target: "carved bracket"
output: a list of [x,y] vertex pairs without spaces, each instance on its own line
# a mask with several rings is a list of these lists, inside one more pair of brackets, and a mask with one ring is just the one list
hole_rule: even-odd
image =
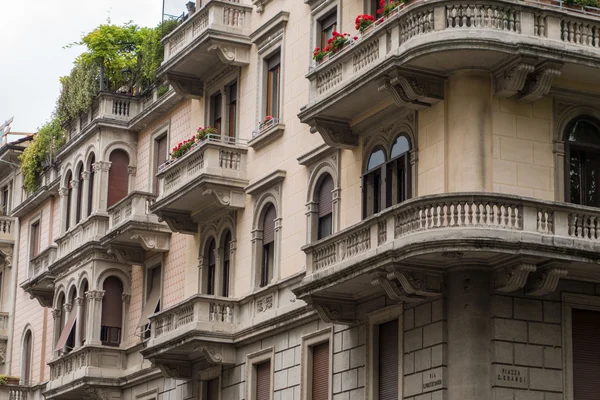
[[209,189],[204,190],[202,194],[204,196],[210,195],[214,198],[218,205],[225,207],[234,208],[244,208],[245,204],[245,195],[242,190],[236,191],[232,190],[228,190],[208,188]]
[[313,307],[323,321],[327,323],[335,323],[349,325],[354,325],[360,323],[360,321],[356,316],[356,308],[354,302],[345,300],[325,298],[318,298],[312,296],[302,299]]
[[107,254],[115,256],[117,262],[128,265],[138,265],[143,264],[144,260],[144,255],[143,251],[129,247],[113,245],[110,245],[109,244]]
[[131,240],[137,240],[141,245],[143,249],[147,251],[151,251],[164,252],[169,251],[170,247],[170,233],[155,233],[151,234],[135,231],[134,231],[130,237]]
[[182,74],[172,73],[166,73],[167,78],[169,82],[177,93],[183,96],[194,98],[198,99],[203,97],[203,93],[204,87],[203,81],[199,79],[194,76]]
[[238,66],[245,66],[249,64],[250,58],[250,54],[249,50],[251,45],[243,46],[236,45],[229,43],[213,43],[207,48],[208,52],[214,52],[219,58],[222,63],[226,64],[230,64]]
[[423,300],[423,296],[418,296],[410,295],[399,286],[395,281],[390,281],[385,275],[381,275],[371,281],[372,286],[378,286],[383,288],[387,295],[389,297],[393,300],[398,301],[409,303],[414,303],[419,302]]
[[428,105],[435,104],[443,100],[444,94],[444,88],[442,80],[430,79],[431,78],[426,79],[411,77],[406,77],[401,75],[397,75],[390,79],[391,85],[399,86],[408,100],[417,104],[423,104]]
[[165,377],[181,380],[192,380],[193,378],[192,367],[191,362],[177,361],[178,362],[168,363],[156,362],[153,364],[157,365]]
[[0,266],[5,266],[3,267],[11,268],[12,266],[12,260],[13,250],[12,245],[8,246],[0,246],[0,256],[3,258],[0,262]]
[[558,268],[548,268],[543,271],[532,281],[531,285],[526,292],[527,295],[534,296],[542,296],[551,293],[556,290],[560,278],[567,276],[568,272],[567,270]]
[[[388,92],[397,106],[403,108],[407,108],[417,110],[422,110],[426,109],[430,107],[430,105],[419,101],[411,100],[404,90],[400,85],[395,85],[388,77],[379,82],[378,86],[378,90],[383,93]],[[398,77],[393,80],[397,81]]]
[[203,343],[194,347],[194,352],[201,352],[206,359],[210,364],[215,365],[235,364],[235,348],[230,345],[207,343]]
[[507,98],[516,94],[522,90],[525,84],[528,75],[534,71],[536,67],[532,64],[527,62],[522,62],[520,60],[512,63],[498,71],[494,74],[495,88],[495,95],[502,98]]
[[425,297],[432,297],[441,295],[442,291],[442,281],[441,274],[421,272],[397,268],[387,274],[387,280],[397,280],[405,292],[409,295],[413,295]]
[[160,221],[165,221],[171,230],[171,231],[176,232],[192,234],[196,234],[198,231],[198,227],[189,214],[185,213],[177,212],[161,211],[157,212]]
[[332,147],[346,149],[351,149],[358,146],[358,136],[353,133],[349,125],[348,121],[333,119],[318,117],[314,117],[309,123],[311,133],[319,133],[322,137],[326,144]]
[[534,264],[521,264],[518,265],[502,269],[496,273],[496,290],[502,292],[513,292],[521,289],[525,286],[528,277],[531,272],[535,272],[537,268]]
[[539,99],[549,93],[554,78],[560,76],[562,64],[548,62],[544,62],[530,75],[525,84],[520,96],[519,101],[527,103],[530,103]]

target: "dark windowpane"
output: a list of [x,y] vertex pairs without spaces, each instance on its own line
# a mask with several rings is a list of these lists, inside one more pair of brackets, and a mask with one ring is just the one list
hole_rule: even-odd
[[580,119],[573,124],[569,130],[568,140],[572,142],[576,142],[590,144],[600,146],[600,127],[595,123],[590,120],[586,119]]
[[600,152],[596,153],[586,152],[585,163],[585,170],[586,174],[585,179],[586,184],[585,201],[585,205],[596,206],[600,206],[598,193],[598,187],[600,175]]
[[264,245],[263,248],[263,259],[261,272],[261,276],[260,287],[263,287],[268,285],[272,279],[273,275],[273,269],[274,247],[274,241]]
[[220,93],[214,95],[211,99],[212,117],[212,126],[218,130],[220,135],[221,128],[222,114],[222,97]]
[[94,178],[95,174],[94,170],[95,156],[92,154],[90,158],[90,161],[88,165],[88,170],[90,173],[88,189],[88,206],[87,215],[91,215],[92,211],[93,204]]
[[321,239],[330,236],[332,233],[332,214],[327,214],[327,215],[320,217],[319,216],[318,225],[318,239]]
[[367,169],[369,171],[385,163],[385,154],[383,150],[379,149],[372,152],[369,158]]
[[216,261],[216,256],[215,252],[216,248],[216,243],[213,238],[209,244],[207,257],[208,259],[207,284],[207,294],[214,295],[215,293],[215,283]]
[[237,120],[236,122],[237,114],[237,83],[235,83],[229,86],[229,114],[228,119],[229,117],[228,137],[236,137],[236,132]]
[[391,149],[391,154],[390,158],[395,158],[409,151],[410,148],[409,143],[406,137],[404,136],[400,136],[395,139]]

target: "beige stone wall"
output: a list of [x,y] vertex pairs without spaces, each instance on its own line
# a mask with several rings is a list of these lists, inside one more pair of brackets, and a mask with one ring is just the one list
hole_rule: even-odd
[[547,97],[530,104],[521,103],[513,99],[493,99],[492,124],[494,139],[494,165],[493,180],[495,192],[507,193],[550,200],[554,200],[554,174],[552,134],[552,97]]
[[418,138],[417,191],[416,195],[420,196],[445,192],[445,166],[446,162],[445,149],[446,142],[445,137],[445,104],[443,101],[436,104],[429,109],[418,112],[418,130],[417,134]]

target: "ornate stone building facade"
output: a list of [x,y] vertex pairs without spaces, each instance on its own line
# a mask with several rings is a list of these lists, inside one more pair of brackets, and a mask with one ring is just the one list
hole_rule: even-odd
[[[69,140],[40,178],[40,189],[31,194],[20,191],[19,171],[1,168],[0,183],[13,178],[10,218],[0,216],[0,224],[12,226],[9,239],[0,228],[0,259],[11,278],[3,280],[2,299],[15,304],[0,342],[7,344],[0,372],[21,377],[20,385],[0,386],[0,395],[11,399],[194,400],[334,399],[478,400],[482,399],[583,400],[596,398],[600,351],[594,335],[600,327],[600,114],[599,41],[600,17],[592,10],[536,1],[482,0],[458,3],[450,0],[413,1],[394,11],[324,61],[312,61],[312,49],[326,44],[333,31],[354,32],[355,15],[376,12],[377,2],[358,0],[210,0],[197,4],[196,10],[165,40],[165,59],[158,74],[170,88],[138,97],[101,93],[92,108],[68,128]],[[168,150],[196,134],[198,126],[216,126],[220,133],[204,136],[180,158],[169,157]]]

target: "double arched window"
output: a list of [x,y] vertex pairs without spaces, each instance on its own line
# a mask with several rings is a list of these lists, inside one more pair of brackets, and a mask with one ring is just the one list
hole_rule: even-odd
[[92,213],[93,207],[94,179],[94,171],[95,157],[92,152],[88,157],[87,162],[79,162],[75,169],[70,169],[66,172],[63,187],[65,189],[63,203],[65,213],[64,218],[64,230],[66,231],[75,226]]
[[410,142],[406,136],[400,135],[394,140],[389,150],[379,146],[374,148],[371,152],[369,156],[363,177],[362,192],[363,190],[363,218],[370,216],[396,204],[403,202],[411,196],[410,167]]
[[231,231],[228,229],[223,232],[218,243],[215,237],[210,237],[206,243],[204,253],[204,257],[206,268],[203,274],[203,292],[210,295],[217,295],[225,297],[229,297],[230,289],[231,248],[232,236]]
[[104,295],[102,299],[101,334],[101,340],[102,344],[112,346],[119,346],[121,342],[123,318],[123,302],[122,298],[123,292],[123,284],[119,278],[111,276],[106,278],[103,284]]
[[28,385],[32,384],[32,369],[33,347],[33,338],[32,331],[28,328],[23,337],[21,363],[21,380],[23,384]]
[[600,207],[600,122],[590,117],[582,117],[575,120],[569,124],[565,135],[566,143],[565,148],[566,174],[566,199],[572,203],[596,207]]
[[275,228],[276,210],[273,204],[267,206],[264,216],[262,226],[263,232],[262,255],[262,259],[260,271],[260,287],[267,286],[273,278],[273,273],[275,257]]

